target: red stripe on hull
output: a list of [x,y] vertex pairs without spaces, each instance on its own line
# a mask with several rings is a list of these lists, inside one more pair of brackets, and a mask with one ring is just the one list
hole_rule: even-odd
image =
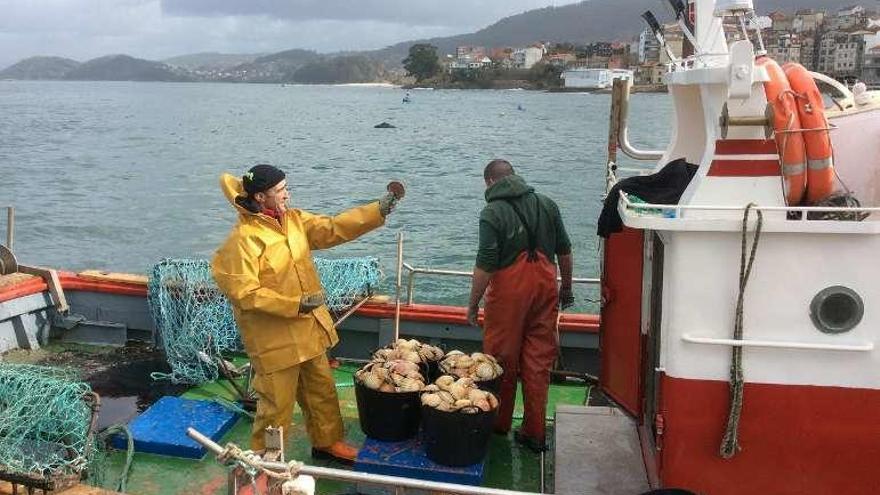
[[734,155],[757,154],[778,154],[775,140],[717,140],[715,147],[715,154],[720,155]]
[[749,177],[780,176],[781,174],[779,161],[773,160],[723,160],[717,159],[712,162],[707,175],[718,177]]
[[728,382],[679,379],[663,376],[661,406],[664,428],[660,458],[663,486],[686,488],[696,492],[714,495],[737,494],[880,494],[880,478],[876,473],[880,454],[880,390],[827,387],[760,384],[746,384],[739,430],[740,452],[728,461],[719,457],[719,448],[727,421],[729,402]]
[[[147,285],[130,282],[88,278],[74,273],[63,271],[58,273],[64,291],[82,291],[141,297],[147,297]],[[412,304],[401,307],[401,320],[406,321],[414,321],[444,324],[468,325],[466,307],[418,304]],[[595,334],[599,332],[600,320],[599,315],[565,313],[560,320],[560,331],[564,333],[572,333]],[[48,287],[41,278],[33,277],[14,284],[0,287],[0,302],[6,301],[47,291]],[[356,315],[371,318],[394,318],[395,308],[394,304],[368,302],[356,311]]]

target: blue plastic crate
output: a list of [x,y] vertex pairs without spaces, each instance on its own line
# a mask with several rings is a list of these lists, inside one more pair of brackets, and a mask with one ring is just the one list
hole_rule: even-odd
[[[186,428],[192,427],[216,442],[237,422],[237,415],[218,404],[213,402],[184,399],[177,397],[167,396],[162,398],[129,423],[128,427],[133,437],[136,451],[177,457],[200,459],[206,454],[206,449],[186,435]],[[125,449],[127,444],[123,435],[115,435],[111,444],[114,448]]]
[[357,457],[354,467],[355,471],[377,474],[407,477],[432,481],[472,485],[479,485],[482,481],[485,461],[467,467],[450,467],[437,464],[427,458],[423,445],[418,438],[400,442],[382,442],[367,437]]

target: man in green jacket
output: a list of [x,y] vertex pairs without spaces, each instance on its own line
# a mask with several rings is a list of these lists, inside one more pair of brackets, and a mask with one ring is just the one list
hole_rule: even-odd
[[[480,301],[485,293],[484,337],[483,350],[499,359],[504,369],[499,392],[499,412],[495,425],[495,433],[504,434],[510,431],[518,377],[522,381],[525,412],[522,427],[515,434],[516,441],[535,451],[545,451],[545,415],[551,368],[557,355],[558,344],[556,334],[558,307],[566,308],[573,304],[571,244],[556,203],[548,197],[535,192],[514,170],[510,163],[504,160],[492,160],[484,171],[486,205],[480,214],[479,229],[479,244],[468,311],[468,321],[476,327]],[[557,259],[562,280],[561,287],[557,290]]]

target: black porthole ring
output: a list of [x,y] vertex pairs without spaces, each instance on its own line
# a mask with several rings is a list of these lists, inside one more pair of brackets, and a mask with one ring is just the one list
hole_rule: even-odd
[[844,286],[832,286],[821,290],[812,300],[810,306],[810,315],[814,325],[823,333],[838,334],[846,332],[858,325],[864,314],[864,304],[862,298],[853,290]]

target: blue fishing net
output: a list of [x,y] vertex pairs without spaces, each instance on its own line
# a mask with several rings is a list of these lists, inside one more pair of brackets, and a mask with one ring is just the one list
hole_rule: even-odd
[[[199,384],[215,380],[219,377],[217,358],[224,353],[240,351],[242,346],[229,302],[215,285],[208,260],[192,259],[165,259],[154,266],[149,277],[147,301],[172,373],[153,373],[153,379],[168,379],[175,383]],[[358,258],[326,259],[316,258],[314,262],[323,287],[328,308],[338,314],[373,292],[381,278],[378,260],[374,258]]]
[[63,370],[33,365],[0,363],[0,472],[38,479],[78,474],[87,466],[92,449],[92,440],[90,428],[95,400],[89,385],[77,380],[74,373]]

